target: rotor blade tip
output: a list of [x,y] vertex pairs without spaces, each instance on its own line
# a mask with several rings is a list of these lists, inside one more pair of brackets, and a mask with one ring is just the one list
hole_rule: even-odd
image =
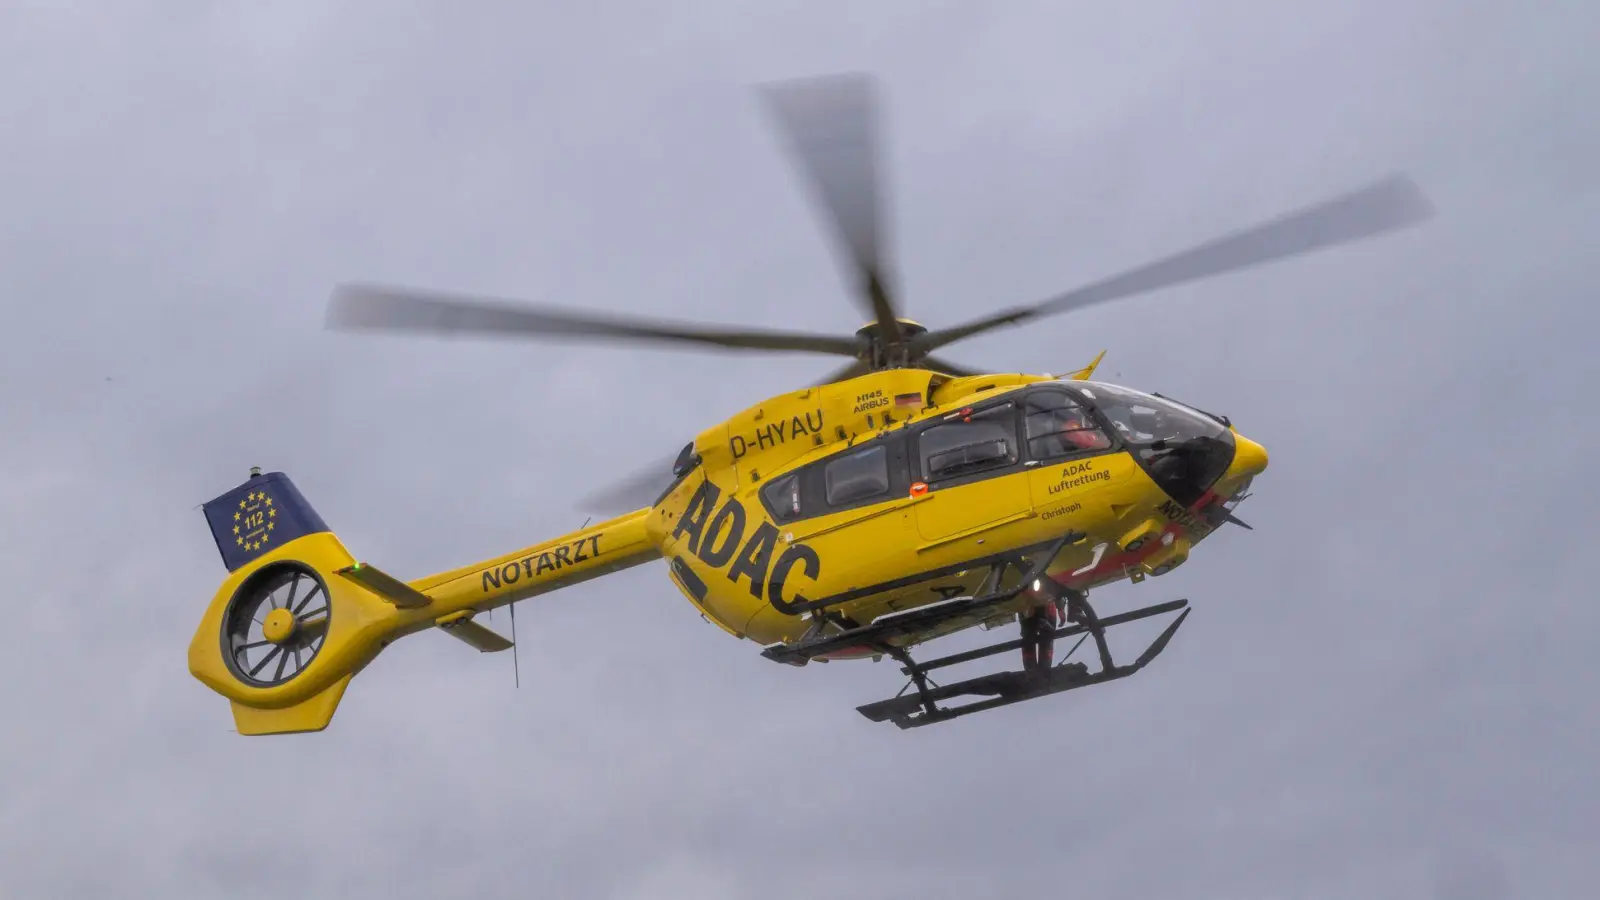
[[1437,206],[1416,180],[1407,173],[1396,173],[1384,179],[1374,186],[1371,194],[1390,210],[1395,225],[1408,225],[1421,223],[1434,218],[1438,212]]
[[375,305],[372,296],[354,285],[338,285],[331,295],[325,313],[325,327],[334,330],[352,328],[374,323],[373,313]]
[[800,77],[770,80],[756,83],[755,87],[758,92],[769,95],[831,88],[870,91],[875,89],[878,81],[873,74],[862,70],[846,70]]

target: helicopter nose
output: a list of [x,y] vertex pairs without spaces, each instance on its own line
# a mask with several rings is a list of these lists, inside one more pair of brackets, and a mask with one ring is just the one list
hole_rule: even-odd
[[1265,471],[1268,466],[1268,455],[1266,449],[1260,444],[1232,431],[1233,455],[1225,472],[1211,487],[1207,494],[1211,497],[1204,510],[1207,519],[1214,526],[1219,526],[1227,520],[1247,528],[1251,527],[1233,516],[1231,510],[1239,501],[1248,496],[1253,479]]
[[1263,446],[1233,431],[1233,456],[1225,472],[1211,487],[1211,492],[1218,498],[1230,497],[1247,488],[1252,479],[1264,471],[1268,464],[1268,454]]
[[1262,445],[1235,433],[1235,453],[1227,478],[1233,481],[1240,481],[1261,474],[1268,466],[1268,453]]

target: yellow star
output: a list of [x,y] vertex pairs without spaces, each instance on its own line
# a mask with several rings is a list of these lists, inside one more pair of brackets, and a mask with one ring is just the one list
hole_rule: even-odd
[[239,521],[241,517],[240,513],[235,512],[233,517],[234,521]]
[[268,514],[269,518],[275,518],[276,514],[276,509],[269,509]]
[[263,492],[261,496],[269,507],[273,505],[273,500],[269,497]]
[[275,522],[268,522],[266,527],[269,532],[275,527]]
[[240,532],[240,527],[236,525],[233,528],[233,533],[237,536]]
[[252,545],[252,550],[259,550],[261,545],[258,541]]
[[244,542],[243,538],[236,538],[236,544],[240,546],[244,546]]
[[239,503],[239,506],[242,510],[246,505],[246,501],[242,499]]

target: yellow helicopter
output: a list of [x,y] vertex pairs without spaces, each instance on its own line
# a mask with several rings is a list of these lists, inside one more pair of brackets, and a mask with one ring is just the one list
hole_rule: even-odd
[[[512,642],[476,620],[488,610],[659,559],[676,589],[708,620],[782,664],[891,657],[909,679],[901,695],[857,708],[867,719],[914,727],[1134,674],[1161,652],[1190,611],[1184,599],[1102,616],[1088,602],[1093,587],[1165,575],[1183,564],[1198,543],[1237,518],[1234,511],[1267,465],[1267,452],[1221,415],[1093,377],[1104,353],[1070,376],[978,373],[934,357],[933,351],[985,331],[1355,240],[1424,221],[1433,208],[1409,178],[1396,176],[1033,306],[1012,308],[954,328],[929,329],[898,314],[878,227],[876,92],[869,77],[851,74],[768,85],[762,95],[842,246],[870,322],[851,337],[708,327],[631,319],[375,285],[344,285],[329,304],[330,326],[388,331],[658,341],[750,350],[814,352],[849,357],[850,364],[818,383],[767,399],[698,433],[673,462],[610,497],[629,512],[559,537],[453,570],[407,581],[357,561],[284,473],[252,470],[247,480],[202,507],[228,574],[202,618],[188,652],[193,676],[231,701],[238,733],[252,735],[317,731],[327,727],[351,679],[395,639],[435,628],[485,653],[511,649]],[[1177,613],[1151,645],[1130,664],[1113,661],[1105,631],[1123,622]],[[1018,639],[919,662],[910,652],[959,630],[1017,624]],[[1023,667],[940,685],[928,676],[934,670],[1019,650]],[[1054,642],[1072,636],[1095,641],[1098,666],[1055,659]]]

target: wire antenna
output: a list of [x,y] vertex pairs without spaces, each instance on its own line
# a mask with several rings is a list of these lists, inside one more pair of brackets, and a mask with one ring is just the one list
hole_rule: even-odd
[[514,686],[520,689],[520,673],[518,660],[515,615],[515,610],[516,602],[510,603],[510,613],[514,670]]

